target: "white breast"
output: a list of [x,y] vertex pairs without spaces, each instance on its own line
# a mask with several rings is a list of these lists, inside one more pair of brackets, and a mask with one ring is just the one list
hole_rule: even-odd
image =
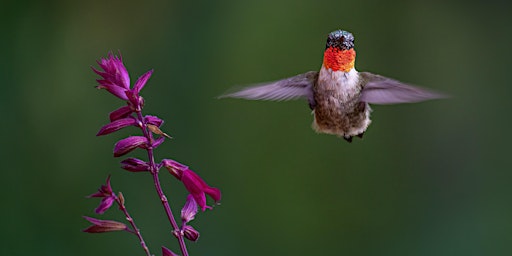
[[361,88],[358,86],[359,78],[358,73],[355,68],[352,69],[348,72],[339,71],[335,71],[326,68],[322,64],[322,67],[319,73],[318,83],[316,84],[317,90],[325,90],[330,92],[332,96],[343,102],[348,102],[352,99],[359,94]]

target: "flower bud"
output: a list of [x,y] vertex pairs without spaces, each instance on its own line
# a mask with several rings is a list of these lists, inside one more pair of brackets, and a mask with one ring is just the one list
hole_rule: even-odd
[[135,158],[128,158],[122,161],[121,162],[121,168],[122,168],[128,171],[135,172],[139,172],[148,171],[149,169],[149,164],[146,162],[142,160]]
[[156,116],[146,115],[144,118],[145,122],[148,124],[150,124],[159,127],[162,125],[164,121]]
[[126,224],[120,222],[109,220],[101,220],[85,216],[83,216],[86,220],[93,224],[93,225],[83,230],[83,232],[92,233],[102,233],[116,231],[128,230]]
[[128,153],[138,147],[142,147],[147,145],[147,140],[145,137],[141,136],[133,136],[126,138],[119,141],[115,144],[114,149],[114,157],[118,157]]
[[138,123],[137,122],[134,118],[130,117],[126,117],[128,118],[124,118],[116,120],[102,127],[98,133],[95,135],[98,136],[109,134],[129,126],[134,126]]
[[192,226],[186,225],[183,228],[183,233],[185,238],[187,238],[187,239],[195,242],[196,241],[197,241],[200,235],[198,231],[193,228]]

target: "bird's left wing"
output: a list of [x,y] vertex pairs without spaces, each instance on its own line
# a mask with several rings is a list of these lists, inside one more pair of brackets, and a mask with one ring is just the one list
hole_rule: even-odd
[[375,104],[384,104],[411,103],[424,101],[434,99],[446,98],[447,96],[441,93],[426,89],[402,83],[396,80],[367,72],[360,72],[361,79],[365,79],[366,84],[362,90],[360,101]]
[[309,100],[310,105],[314,105],[313,86],[316,81],[319,73],[315,71],[311,71],[296,76],[272,82],[259,84],[251,86],[229,93],[219,96],[219,98],[241,98],[253,100],[272,100],[276,101],[289,100],[301,98],[305,98]]

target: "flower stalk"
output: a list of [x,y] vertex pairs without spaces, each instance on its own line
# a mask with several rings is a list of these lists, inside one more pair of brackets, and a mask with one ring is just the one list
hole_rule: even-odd
[[133,219],[127,210],[124,204],[124,197],[123,195],[120,191],[119,194],[116,200],[120,210],[124,213],[125,216],[127,221],[129,222],[132,227],[132,232],[136,235],[139,240],[141,246],[145,252],[147,256],[151,256],[151,254],[148,247],[145,242],[139,229],[136,225]]

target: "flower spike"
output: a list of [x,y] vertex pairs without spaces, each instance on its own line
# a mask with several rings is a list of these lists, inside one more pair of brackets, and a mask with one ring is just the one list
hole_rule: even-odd
[[[153,70],[148,71],[139,77],[132,87],[129,75],[120,55],[115,55],[110,52],[107,57],[97,61],[98,67],[90,67],[99,76],[97,88],[106,90],[121,100],[125,101],[125,105],[118,108],[109,114],[110,123],[106,124],[98,131],[97,136],[105,135],[119,131],[126,127],[132,126],[140,130],[139,136],[130,136],[115,143],[113,151],[114,157],[120,157],[138,148],[146,151],[147,159],[142,159],[131,157],[121,160],[121,168],[128,171],[146,173],[151,176],[157,193],[171,226],[172,233],[177,239],[182,256],[188,256],[185,240],[197,241],[200,233],[187,223],[195,219],[200,207],[203,212],[207,208],[212,210],[211,206],[206,205],[206,195],[210,196],[217,203],[221,198],[221,193],[219,189],[209,186],[201,177],[184,165],[173,160],[165,159],[158,163],[155,159],[155,149],[167,139],[173,138],[160,129],[164,121],[156,116],[143,114],[144,98],[139,94],[146,85],[153,74]],[[129,224],[130,225],[111,220],[102,220],[84,216],[92,225],[82,231],[90,233],[101,233],[115,231],[126,231],[136,236],[146,256],[152,255],[132,217],[129,213],[125,204],[125,199],[122,192],[114,193],[111,186],[109,175],[105,184],[100,187],[97,192],[88,196],[101,198],[101,202],[95,210],[96,214],[104,214],[115,202]],[[181,212],[181,226],[177,221],[171,210],[170,203],[161,186],[159,174],[161,167],[165,167],[172,175],[182,182],[189,194]],[[179,256],[162,245],[162,256]]]

